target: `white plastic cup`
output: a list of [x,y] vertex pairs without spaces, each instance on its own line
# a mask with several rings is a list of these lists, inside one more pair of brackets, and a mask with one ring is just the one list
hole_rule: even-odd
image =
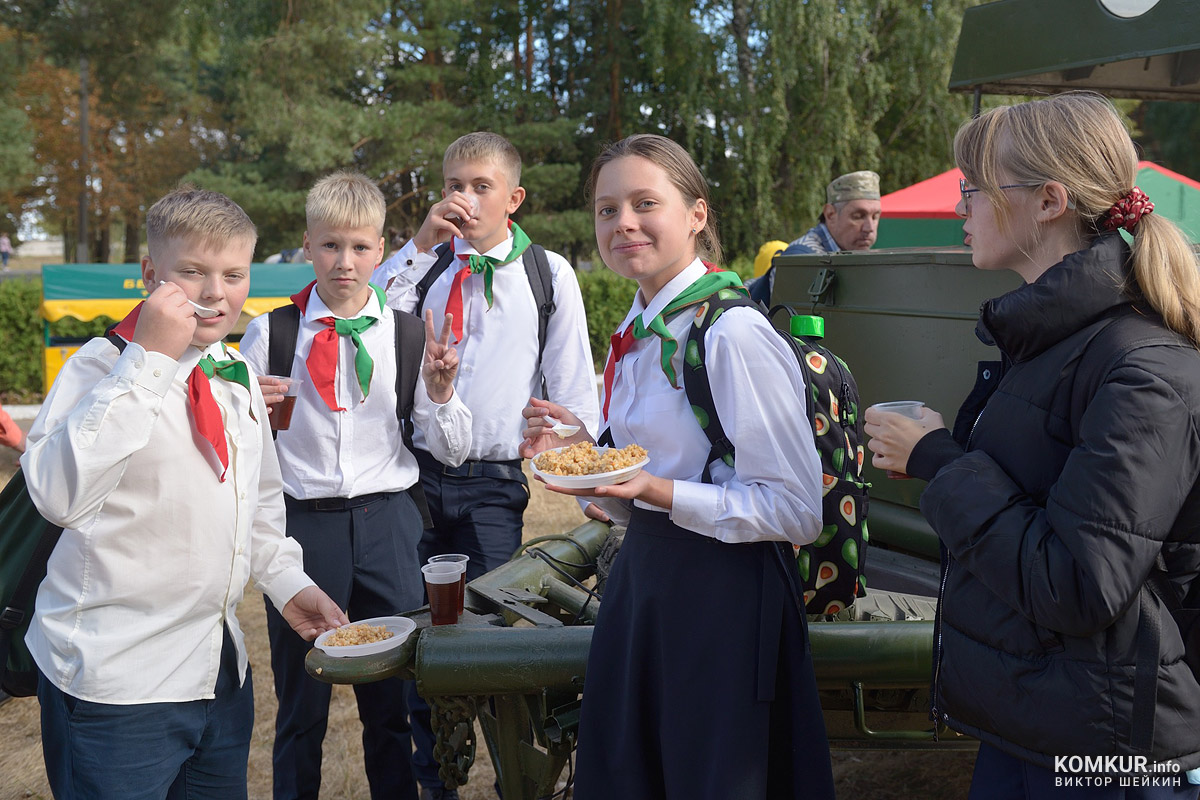
[[[919,419],[924,403],[920,401],[892,401],[873,405],[872,407],[880,411],[896,413],[912,419]],[[886,470],[886,474],[889,479],[907,480],[912,477],[902,472]]]
[[456,623],[458,619],[458,585],[462,574],[458,565],[453,563],[436,563],[424,565],[422,571],[430,604],[431,621],[434,626]]

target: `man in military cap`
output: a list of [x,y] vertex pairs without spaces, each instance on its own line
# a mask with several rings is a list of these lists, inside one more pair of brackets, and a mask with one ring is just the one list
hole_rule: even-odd
[[[881,210],[879,175],[872,171],[864,170],[844,174],[832,181],[826,188],[826,201],[816,226],[789,244],[782,255],[806,254],[870,249],[876,241]],[[774,266],[751,287],[751,297],[770,306],[770,294],[773,289]]]

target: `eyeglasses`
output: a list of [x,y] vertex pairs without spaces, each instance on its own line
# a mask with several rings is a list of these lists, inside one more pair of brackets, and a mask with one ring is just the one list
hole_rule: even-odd
[[[971,195],[976,192],[983,191],[979,188],[969,188],[966,179],[960,179],[960,191],[962,200],[964,204],[964,209],[967,214],[970,214],[971,204]],[[999,185],[998,189],[1003,190],[1018,188],[1035,188],[1044,185],[1041,183],[1025,183],[1021,184]],[[1072,202],[1069,207],[1074,207]]]

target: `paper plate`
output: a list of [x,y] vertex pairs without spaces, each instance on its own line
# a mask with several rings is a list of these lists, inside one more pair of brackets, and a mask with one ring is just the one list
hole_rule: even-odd
[[363,624],[386,627],[394,635],[389,639],[360,645],[334,646],[326,645],[325,641],[336,631],[327,631],[319,635],[314,642],[315,647],[331,657],[351,657],[371,655],[392,649],[402,644],[416,628],[416,622],[406,617],[389,616],[353,621],[350,625]]
[[[564,488],[581,489],[592,488],[623,483],[635,477],[649,462],[648,456],[640,462],[621,469],[609,472],[584,475],[559,475],[543,471],[537,468],[534,458],[530,463],[531,472],[543,479],[548,484]],[[610,449],[606,447],[595,447],[598,452],[603,453]],[[557,452],[567,448],[556,448],[545,452]]]

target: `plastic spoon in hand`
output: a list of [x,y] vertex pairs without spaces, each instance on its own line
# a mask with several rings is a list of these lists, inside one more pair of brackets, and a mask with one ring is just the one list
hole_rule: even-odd
[[196,316],[203,318],[213,318],[220,315],[219,311],[202,306],[189,299],[188,301],[195,309]]
[[567,438],[574,435],[580,430],[580,426],[574,425],[568,425],[558,421],[552,417],[547,416],[546,419],[553,424],[551,430],[561,438]]

